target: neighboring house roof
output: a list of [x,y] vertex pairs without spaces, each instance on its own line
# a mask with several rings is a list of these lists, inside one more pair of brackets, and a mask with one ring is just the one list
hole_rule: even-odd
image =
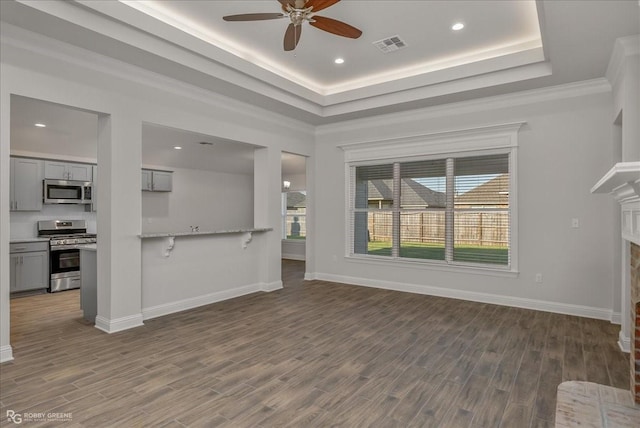
[[490,206],[509,206],[509,174],[502,174],[497,177],[460,195],[455,198],[455,205],[462,205],[477,206],[481,205]]
[[[401,199],[403,207],[426,207],[424,206],[445,208],[445,194],[441,192],[437,192],[409,178],[405,178],[401,180]],[[392,189],[392,179],[369,180],[368,191],[368,200],[393,200]]]
[[287,209],[291,209],[304,208],[306,207],[306,195],[300,192],[292,191],[287,193]]

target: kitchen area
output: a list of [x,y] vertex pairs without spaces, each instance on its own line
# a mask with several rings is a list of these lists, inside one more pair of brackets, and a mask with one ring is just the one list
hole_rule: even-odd
[[12,299],[28,299],[33,295],[67,293],[68,299],[79,299],[83,317],[90,323],[95,319],[96,302],[87,300],[88,296],[96,294],[87,291],[88,284],[82,284],[81,248],[96,250],[97,240],[96,228],[97,208],[95,193],[97,177],[97,115],[87,112],[23,97],[13,96],[11,102],[10,213],[10,291]]
[[[97,197],[98,181],[97,136],[98,114],[21,96],[11,96],[10,205],[10,295],[13,307],[28,311],[32,307],[47,307],[34,302],[51,301],[57,307],[73,312],[75,317],[91,325],[96,324],[98,290],[97,253],[98,249],[97,222],[99,211]],[[142,199],[139,237],[143,238],[143,258],[146,249],[164,243],[148,236],[160,233],[189,234],[195,230],[198,236],[217,236],[218,231],[247,230],[253,228],[253,159],[255,146],[220,139],[201,134],[150,124],[142,124],[142,163],[139,183]],[[143,292],[143,300],[151,309],[145,313],[152,317],[166,303],[155,298],[168,293],[152,289]],[[162,256],[142,279],[143,284],[154,283],[153,276],[169,266],[177,257],[166,258]],[[226,233],[214,240],[221,245],[228,238]],[[181,237],[180,247],[196,241]],[[237,237],[229,237],[231,245],[235,248]],[[245,255],[254,252],[254,247],[250,251],[238,246]],[[228,257],[228,251],[222,251],[220,258]],[[211,287],[203,284],[201,294]],[[203,238],[200,242],[208,248],[207,239]]]

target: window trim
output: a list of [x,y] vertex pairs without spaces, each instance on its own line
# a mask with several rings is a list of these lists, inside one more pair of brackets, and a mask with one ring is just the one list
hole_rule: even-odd
[[[359,143],[339,145],[345,154],[345,228],[344,257],[350,261],[365,261],[371,263],[399,265],[409,264],[426,268],[460,272],[509,273],[518,273],[518,188],[517,184],[518,170],[517,165],[518,131],[526,122],[513,123],[476,128]],[[509,154],[509,179],[510,191],[509,198],[510,214],[509,235],[510,265],[506,266],[481,264],[449,263],[440,261],[411,259],[396,257],[380,257],[357,254],[353,254],[353,231],[351,227],[351,216],[354,199],[351,190],[352,174],[356,166],[386,164],[390,163],[436,159],[451,157],[456,158],[492,154]]]

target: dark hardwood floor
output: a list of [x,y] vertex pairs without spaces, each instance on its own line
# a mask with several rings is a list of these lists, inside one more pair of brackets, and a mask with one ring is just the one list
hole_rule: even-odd
[[26,426],[148,427],[329,427],[553,427],[557,387],[563,380],[585,380],[628,389],[629,361],[616,345],[618,327],[607,322],[543,312],[316,281],[303,281],[304,263],[283,260],[284,290],[255,294],[147,321],[143,327],[107,336],[82,320],[77,291],[12,299],[11,330],[15,361],[0,365],[0,405],[3,425],[7,411],[71,413],[71,422],[44,421]]

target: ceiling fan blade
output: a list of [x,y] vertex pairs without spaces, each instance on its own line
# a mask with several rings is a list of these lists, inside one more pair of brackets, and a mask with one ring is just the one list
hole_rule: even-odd
[[300,39],[302,28],[300,25],[295,26],[292,22],[288,27],[285,33],[284,40],[284,51],[291,51],[295,49]]
[[244,14],[224,16],[222,20],[229,21],[250,21],[265,20],[278,19],[286,17],[286,15],[279,13],[253,13],[251,14]]
[[294,0],[277,0],[281,3],[283,11],[287,11],[287,6],[289,5],[292,7],[294,7]]
[[337,35],[350,38],[356,39],[360,37],[362,33],[362,31],[352,26],[340,21],[330,18],[319,16],[313,16],[312,20],[316,21],[309,24],[317,28],[331,33]]
[[312,12],[317,12],[331,6],[340,1],[341,0],[310,0],[306,3],[305,7],[313,7]]

